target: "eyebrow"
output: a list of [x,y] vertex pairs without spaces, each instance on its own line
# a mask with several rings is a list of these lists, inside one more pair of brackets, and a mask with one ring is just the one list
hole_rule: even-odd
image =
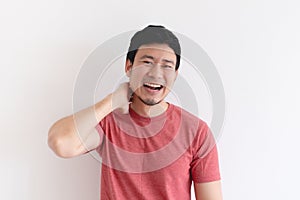
[[[154,60],[154,57],[149,55],[144,55],[139,59],[145,59],[146,58]],[[162,59],[163,62],[170,63],[174,65],[175,65],[174,61],[166,59]]]
[[154,60],[154,57],[149,55],[144,55],[139,59],[145,59],[146,58]]

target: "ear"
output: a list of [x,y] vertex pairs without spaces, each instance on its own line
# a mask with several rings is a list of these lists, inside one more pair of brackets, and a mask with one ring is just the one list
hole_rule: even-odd
[[127,58],[125,66],[125,70],[127,77],[130,77],[131,73],[132,65],[131,61],[128,59]]

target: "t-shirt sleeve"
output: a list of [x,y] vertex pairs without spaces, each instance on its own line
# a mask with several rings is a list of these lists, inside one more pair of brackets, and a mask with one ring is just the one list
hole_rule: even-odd
[[99,144],[97,148],[95,149],[98,151],[100,151],[102,147],[104,138],[104,134],[103,125],[105,120],[104,119],[98,123],[95,127],[95,128],[97,131],[99,135]]
[[220,175],[219,166],[217,146],[213,135],[207,124],[202,122],[198,129],[198,132],[194,141],[192,149],[193,155],[193,159],[191,163],[191,169],[190,167],[192,179],[195,183],[202,183],[220,180],[221,179]]

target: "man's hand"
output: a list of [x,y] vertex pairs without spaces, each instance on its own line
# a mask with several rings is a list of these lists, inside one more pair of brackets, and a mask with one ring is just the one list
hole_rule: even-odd
[[126,83],[122,83],[112,94],[112,108],[115,109],[119,109],[123,114],[128,113],[129,105],[130,102],[132,98],[133,93],[129,86],[129,84],[127,81]]

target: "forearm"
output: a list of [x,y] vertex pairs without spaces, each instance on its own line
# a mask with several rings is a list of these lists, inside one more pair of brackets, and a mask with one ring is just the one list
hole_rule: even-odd
[[113,111],[112,100],[112,96],[111,94],[99,102],[92,106],[88,108],[78,112],[71,116],[73,120],[70,121],[72,121],[71,126],[74,132],[75,130],[77,134],[78,134],[83,141],[87,141],[86,140],[89,136],[92,130],[94,130],[96,125],[107,115],[111,112]]

